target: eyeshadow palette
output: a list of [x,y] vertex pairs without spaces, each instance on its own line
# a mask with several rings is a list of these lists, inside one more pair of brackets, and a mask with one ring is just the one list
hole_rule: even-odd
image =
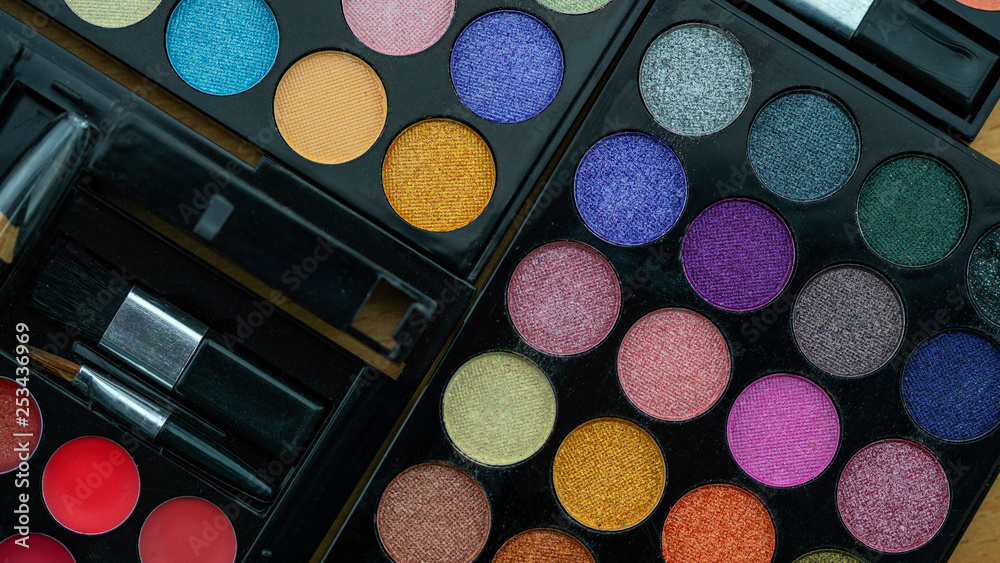
[[729,3],[656,1],[439,366],[328,552],[325,561],[594,561],[944,561],[998,472],[1000,413],[1000,287],[996,270],[1000,254],[1000,169],[958,142],[888,106],[859,84]]
[[28,2],[236,133],[277,162],[332,194],[336,199],[459,276],[473,280],[485,265],[520,205],[537,182],[602,75],[648,3],[640,0],[589,0],[584,2],[517,0],[505,3],[467,4],[446,0],[424,2],[352,0],[327,4],[269,4],[261,0],[209,0],[127,1]]

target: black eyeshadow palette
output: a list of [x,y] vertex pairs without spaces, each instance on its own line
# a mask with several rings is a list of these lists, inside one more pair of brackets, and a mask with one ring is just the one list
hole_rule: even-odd
[[855,81],[726,2],[655,2],[445,357],[328,552],[326,561],[522,561],[544,556],[553,561],[946,561],[997,473],[1000,450],[1000,305],[1000,193],[1000,168],[958,142],[886,105]]
[[328,192],[342,203],[461,277],[473,280],[490,257],[530,189],[536,185],[572,123],[648,3],[640,0],[457,3],[453,0],[308,3],[267,3],[263,0],[180,0],[127,2],[64,1],[28,3],[143,74],[265,152],[264,163],[272,159]]
[[[474,287],[271,160],[252,168],[6,14],[0,14],[0,166],[2,271],[0,328],[9,336],[0,365],[3,443],[0,496],[12,511],[25,504],[30,515],[0,519],[0,559],[28,556],[33,562],[53,548],[53,561],[175,561],[195,553],[215,561],[305,561],[312,556],[472,300]],[[375,312],[392,333],[375,333],[358,324],[375,300],[388,292],[390,309]],[[62,304],[41,298],[42,286],[75,297]],[[177,349],[164,345],[179,333],[190,348],[177,364]],[[61,364],[28,355],[27,344],[63,359]],[[14,449],[22,438],[29,441],[24,458]],[[27,191],[26,206],[10,196]]]

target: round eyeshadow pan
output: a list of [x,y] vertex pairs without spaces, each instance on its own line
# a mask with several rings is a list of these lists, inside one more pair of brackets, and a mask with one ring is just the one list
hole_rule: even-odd
[[455,0],[343,0],[342,4],[345,20],[355,37],[371,49],[384,54],[397,56],[410,55],[426,50],[438,41],[447,30],[453,18],[455,10]]
[[1000,11],[1000,0],[956,0],[960,3],[973,8],[986,11]]
[[666,563],[712,563],[720,560],[729,563],[767,563],[771,561],[775,546],[775,532],[774,525],[765,505],[754,495],[736,486],[724,484],[714,484],[700,487],[684,495],[671,509],[666,519],[662,536],[662,553]]
[[611,2],[611,0],[537,0],[539,4],[553,11],[570,15],[576,15],[589,13],[598,10]]
[[491,563],[594,563],[594,558],[588,549],[577,539],[568,533],[554,529],[536,528],[518,534],[503,544],[494,557]]
[[600,140],[587,151],[576,171],[574,181],[574,197],[577,209],[588,228],[602,239],[615,245],[630,246],[646,244],[663,236],[674,226],[681,214],[687,198],[687,182],[681,162],[667,144],[658,138],[642,133],[626,132],[611,135]]
[[421,563],[427,561],[443,563],[470,563],[482,552],[489,535],[491,521],[489,504],[483,489],[468,473],[454,466],[439,462],[429,462],[409,468],[394,478],[382,494],[376,514],[377,532],[385,550],[396,563]]
[[631,422],[617,418],[599,418],[580,425],[567,436],[558,449],[553,466],[553,481],[555,492],[560,504],[572,518],[588,528],[606,531],[624,530],[638,525],[652,513],[662,496],[666,482],[666,463],[657,444],[647,432]]
[[846,264],[831,267],[814,276],[799,293],[792,311],[792,331],[799,349],[809,361],[827,373],[842,377],[860,377],[874,372],[886,364],[893,356],[903,339],[905,320],[903,303],[896,289],[880,274],[862,265]]
[[987,319],[996,324],[1000,324],[1000,226],[995,226],[982,237],[976,244],[969,259],[967,278],[968,293],[979,312]]
[[902,389],[903,401],[907,411],[920,428],[941,439],[958,441],[980,439],[1000,425],[1000,350],[991,342],[980,336],[964,331],[950,331],[937,334],[916,347],[908,359],[902,375]]
[[[9,537],[0,542],[0,561],[7,563],[75,563],[75,558],[61,542],[47,535],[32,532],[25,536],[18,534]],[[16,543],[20,538],[25,538],[29,547],[27,549]]]
[[340,164],[357,158],[369,150],[383,131],[388,109],[386,94],[381,80],[372,68],[358,57],[342,51],[321,51],[306,56],[292,65],[282,78],[277,88],[274,101],[274,115],[279,132],[290,147],[303,157],[322,164]]
[[458,450],[477,463],[494,466],[510,465],[523,461],[538,451],[547,440],[555,423],[556,399],[551,384],[540,368],[523,356],[507,352],[492,352],[475,357],[461,366],[446,387],[442,402],[442,418],[447,435]]
[[579,354],[594,348],[610,333],[618,317],[621,306],[621,290],[617,276],[611,264],[597,250],[579,243],[566,241],[550,243],[533,251],[520,262],[513,274],[507,289],[507,307],[512,324],[525,343],[550,355],[563,356]]
[[[32,394],[20,395],[26,389],[12,379],[0,377],[0,474],[15,471],[21,462],[31,458],[40,442],[43,430],[42,414]],[[21,445],[27,444],[27,459],[21,460]],[[18,404],[27,398],[27,405]],[[26,409],[28,416],[23,418],[24,410],[20,409]],[[18,423],[23,419],[28,423],[24,425]]]
[[950,493],[948,479],[937,457],[924,446],[905,440],[891,439],[874,443],[859,451],[847,464],[841,476],[837,491],[837,505],[841,519],[848,530],[856,539],[871,548],[882,552],[899,553],[913,550],[929,542],[941,528],[947,518],[950,502]]
[[234,528],[225,513],[213,503],[197,497],[178,497],[164,502],[152,511],[144,522],[139,535],[139,555],[141,563],[234,563],[237,553],[237,541]]
[[45,505],[54,519],[68,530],[81,534],[93,535],[106,533],[118,527],[129,517],[137,504],[140,490],[139,474],[135,462],[125,449],[115,442],[103,437],[87,436],[71,440],[58,448],[48,460],[43,473],[41,486]]
[[150,15],[160,4],[162,0],[115,0],[111,1],[103,0],[66,0],[66,4],[76,15],[89,24],[104,28],[120,28],[129,26],[141,21]]
[[564,68],[563,54],[560,44],[551,29],[539,19],[527,13],[511,10],[499,10],[482,15],[467,26],[457,39],[452,50],[450,67],[453,85],[463,104],[480,117],[498,123],[518,123],[534,117],[546,108],[556,96],[562,83]]
[[649,314],[638,321],[625,336],[618,353],[617,368],[619,381],[628,399],[642,412],[660,420],[685,421],[701,415],[711,408],[722,395],[730,379],[731,367],[730,353],[725,338],[713,323],[698,313],[684,309],[663,309]]
[[496,181],[496,168],[492,152],[483,139],[471,128],[461,123],[446,119],[428,119],[412,125],[399,134],[389,147],[382,168],[383,188],[389,203],[399,216],[412,225],[428,231],[445,232],[465,226],[481,214],[491,199]]
[[880,257],[895,264],[912,267],[927,266],[945,258],[961,242],[969,214],[968,198],[962,183],[952,170],[936,160],[920,155],[909,155],[894,158],[877,167],[866,180],[859,195],[857,214],[860,230],[869,247]]
[[790,228],[777,213],[768,206],[751,199],[732,198],[716,202],[700,213],[689,226],[682,243],[682,257],[683,269],[687,279],[697,294],[714,306],[731,311],[747,311],[759,308],[774,300],[784,289],[791,276],[795,260],[795,247]]
[[812,480],[828,467],[837,450],[840,437],[840,424],[836,408],[828,395],[815,383],[803,377],[787,374],[772,374],[751,383],[738,397],[729,415],[727,426],[727,437],[730,450],[738,465],[751,477],[767,485],[777,487],[793,487]]
[[768,102],[756,117],[750,131],[748,142],[749,159],[755,173],[763,186],[781,197],[795,201],[814,201],[830,195],[844,186],[854,173],[860,159],[861,143],[857,124],[843,104],[827,94],[810,90],[796,90],[782,94]]
[[279,45],[279,32],[275,16],[264,0],[180,0],[171,15],[166,30],[166,51],[171,64],[179,76],[192,87],[202,92],[218,96],[238,94],[252,87],[262,80],[271,69],[276,59]]
[[811,552],[801,556],[794,561],[794,563],[865,563],[863,560],[849,553],[843,551],[831,549],[824,549]]
[[639,85],[640,93],[648,111],[661,126],[674,133],[689,136],[700,136],[715,133],[727,127],[741,115],[747,104],[751,92],[752,74],[750,61],[738,40],[729,33],[715,26],[701,23],[688,23],[671,28],[656,38],[644,53],[639,72]]

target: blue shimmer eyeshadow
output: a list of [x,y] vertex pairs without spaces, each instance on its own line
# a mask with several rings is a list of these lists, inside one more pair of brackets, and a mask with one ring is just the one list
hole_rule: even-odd
[[852,176],[859,162],[861,150],[860,135],[854,118],[838,100],[817,91],[791,91],[770,101],[757,115],[750,131],[748,142],[748,155],[754,171],[764,187],[782,197],[796,201],[812,201],[823,198],[839,190]]
[[245,91],[263,79],[275,62],[279,44],[279,32],[274,14],[263,0],[181,0],[171,15],[166,32],[166,50],[171,64],[179,76],[195,89],[212,95],[231,95]]
[[959,441],[980,438],[1000,424],[1000,351],[990,342],[979,336],[964,331],[950,331],[936,335],[915,348],[905,367],[902,379],[903,401],[910,415],[922,429],[942,439]]
[[534,117],[547,107],[555,97],[561,85],[564,70],[562,50],[556,37],[547,25],[532,15],[520,11],[503,10],[485,14],[468,25],[461,33],[453,47],[450,66],[453,85],[461,101],[471,110],[482,118],[499,123],[517,123]]
[[687,196],[687,182],[681,162],[667,144],[658,138],[643,133],[625,132],[603,138],[589,149],[577,168],[574,184],[574,198],[584,223],[599,237],[613,244],[624,246],[633,246],[648,243],[662,236],[675,225],[684,207]]

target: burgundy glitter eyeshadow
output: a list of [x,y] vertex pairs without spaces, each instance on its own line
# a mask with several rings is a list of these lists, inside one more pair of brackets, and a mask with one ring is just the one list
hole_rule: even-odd
[[795,245],[789,227],[776,211],[762,203],[750,199],[733,198],[722,200],[708,207],[697,216],[683,238],[682,259],[684,272],[689,282],[698,295],[714,306],[731,311],[748,311],[760,308],[772,301],[783,291],[791,276],[795,260]]
[[591,247],[576,242],[554,242],[538,248],[523,259],[514,272],[507,290],[508,311],[514,328],[527,344],[545,353],[560,356],[579,354],[592,349],[609,334],[618,317],[621,305],[621,292],[617,274],[605,257]]

